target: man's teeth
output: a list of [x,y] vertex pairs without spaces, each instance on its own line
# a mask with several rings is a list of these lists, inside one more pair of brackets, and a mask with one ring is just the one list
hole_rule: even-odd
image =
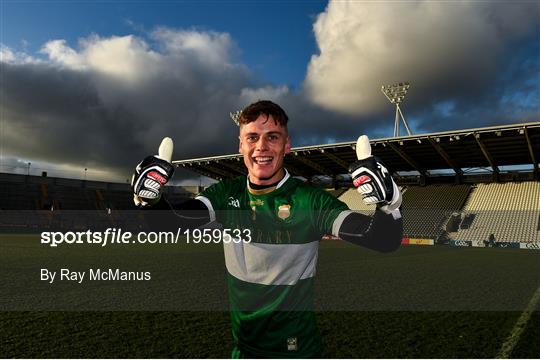
[[273,159],[273,157],[256,157],[254,158],[257,164],[266,164],[270,163]]

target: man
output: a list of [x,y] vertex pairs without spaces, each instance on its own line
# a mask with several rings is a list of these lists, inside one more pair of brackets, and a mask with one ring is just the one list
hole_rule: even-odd
[[[179,226],[197,227],[215,221],[227,229],[250,229],[252,242],[224,242],[225,261],[228,273],[228,282],[234,345],[232,358],[248,357],[320,357],[320,341],[313,311],[313,291],[319,241],[324,234],[332,234],[350,242],[383,252],[393,251],[400,246],[402,235],[402,222],[399,210],[401,196],[387,169],[371,155],[351,165],[350,170],[354,182],[366,202],[378,204],[378,209],[372,217],[350,211],[346,205],[325,191],[291,177],[284,165],[284,156],[290,152],[291,144],[287,127],[288,117],[281,107],[270,101],[258,101],[245,108],[240,115],[239,151],[243,157],[249,175],[223,181],[211,186],[194,199],[180,205],[170,205],[159,191],[173,173],[173,165],[156,157],[148,157],[138,165],[133,180],[135,201],[139,206],[157,209],[175,209]],[[203,215],[193,216],[191,211],[197,211]]]

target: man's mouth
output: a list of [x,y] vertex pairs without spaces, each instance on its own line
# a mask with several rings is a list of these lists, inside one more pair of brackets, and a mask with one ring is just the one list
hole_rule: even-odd
[[254,162],[259,165],[268,165],[272,163],[273,157],[271,156],[256,156],[258,157],[253,157]]

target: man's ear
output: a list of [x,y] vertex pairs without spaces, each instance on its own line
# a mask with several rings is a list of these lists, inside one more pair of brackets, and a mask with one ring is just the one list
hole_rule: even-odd
[[239,153],[242,153],[242,140],[240,136],[238,137],[239,141]]
[[290,138],[291,137],[287,136],[287,140],[285,148],[285,154],[289,154],[291,151],[291,143]]

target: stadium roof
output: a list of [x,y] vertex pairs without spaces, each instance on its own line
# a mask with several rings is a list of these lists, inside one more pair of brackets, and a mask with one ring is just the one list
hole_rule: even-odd
[[[392,171],[417,171],[421,174],[428,174],[428,170],[453,169],[456,174],[461,174],[465,168],[489,168],[497,174],[501,166],[518,165],[532,165],[537,174],[540,157],[540,122],[528,123],[441,132],[371,140],[372,154],[380,158]],[[301,176],[307,179],[319,175],[333,176],[347,173],[348,166],[356,159],[355,149],[356,141],[293,148],[285,160],[285,167],[295,176]],[[174,161],[176,165],[215,179],[224,179],[246,174],[247,172],[240,153],[220,156]]]

